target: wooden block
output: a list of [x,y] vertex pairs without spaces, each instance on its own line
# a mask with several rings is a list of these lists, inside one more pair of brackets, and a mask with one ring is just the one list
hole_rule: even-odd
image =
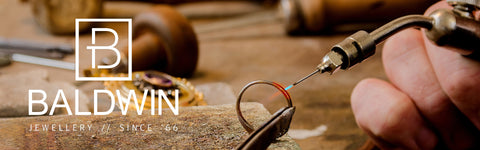
[[[180,112],[177,116],[172,113],[170,109],[164,109],[161,115],[150,115],[150,110],[143,111],[143,115],[137,115],[136,111],[132,110],[126,115],[121,115],[121,112],[115,112],[109,115],[103,116],[67,116],[65,115],[0,119],[0,149],[52,149],[105,149],[194,149],[233,149],[248,136],[238,121],[233,103],[228,105],[185,107],[180,108]],[[271,116],[269,112],[259,103],[243,103],[242,109],[251,113],[246,118],[254,124],[259,124]],[[269,149],[299,149],[299,147],[289,136],[284,136],[277,142],[271,145]],[[39,126],[38,131],[29,131],[32,125],[34,129],[37,123]],[[48,125],[48,131],[44,131],[43,126]],[[137,125],[134,132],[130,125]],[[127,132],[128,123],[131,127]]]

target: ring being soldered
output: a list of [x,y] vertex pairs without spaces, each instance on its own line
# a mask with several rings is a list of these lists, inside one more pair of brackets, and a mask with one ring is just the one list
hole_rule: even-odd
[[243,115],[241,111],[240,104],[242,97],[245,91],[250,87],[257,84],[263,84],[270,85],[274,87],[280,91],[284,96],[287,102],[288,107],[293,107],[290,94],[286,91],[284,87],[277,83],[271,81],[263,80],[258,80],[249,83],[242,89],[237,99],[236,104],[236,110],[238,118],[240,122],[243,127],[248,133],[252,133],[255,130],[252,125],[248,122],[246,120]]

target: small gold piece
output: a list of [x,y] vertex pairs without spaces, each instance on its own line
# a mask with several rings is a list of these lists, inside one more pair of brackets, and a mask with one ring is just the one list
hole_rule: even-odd
[[[155,106],[152,108],[158,108],[158,95],[159,89],[163,91],[170,101],[173,106],[175,102],[175,90],[179,90],[178,96],[179,106],[202,106],[207,104],[203,99],[203,93],[196,90],[192,84],[185,79],[181,78],[173,77],[167,74],[155,71],[143,71],[139,72],[132,72],[133,76],[131,81],[105,81],[104,84],[106,89],[110,91],[115,95],[118,89],[120,94],[124,99],[127,99],[130,90],[135,90],[135,92],[139,106],[141,106],[142,101],[145,91],[149,92],[145,100],[144,109],[152,109],[151,99],[151,95],[155,95]],[[108,76],[122,77],[126,77],[128,75],[124,73],[117,74],[112,74]],[[162,108],[167,108],[169,107],[166,102],[162,98]],[[136,105],[129,104],[129,109],[136,109]],[[130,102],[134,103],[133,98],[129,98]],[[154,89],[154,93],[149,93]]]
[[106,69],[84,69],[83,72],[86,77],[103,77],[110,76],[110,70]]

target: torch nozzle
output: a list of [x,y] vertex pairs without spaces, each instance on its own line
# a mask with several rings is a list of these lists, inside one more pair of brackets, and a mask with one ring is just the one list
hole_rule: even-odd
[[308,78],[316,74],[317,73],[318,73],[322,70],[318,69],[316,70],[303,78],[292,84],[294,86],[295,86],[300,83],[307,79]]

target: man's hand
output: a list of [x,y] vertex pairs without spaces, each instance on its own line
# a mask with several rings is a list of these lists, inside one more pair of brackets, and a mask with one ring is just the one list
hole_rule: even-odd
[[[408,29],[394,35],[386,41],[383,50],[383,59],[385,71],[391,83],[376,79],[367,79],[360,82],[353,91],[351,99],[352,107],[357,123],[374,141],[380,148],[389,149],[397,148],[410,149],[432,149],[438,147],[447,147],[451,149],[480,149],[480,62],[464,57],[459,54],[444,47],[437,46],[426,38],[422,30]],[[443,1],[431,7],[425,14],[429,14],[434,10],[440,8],[451,8]]]

